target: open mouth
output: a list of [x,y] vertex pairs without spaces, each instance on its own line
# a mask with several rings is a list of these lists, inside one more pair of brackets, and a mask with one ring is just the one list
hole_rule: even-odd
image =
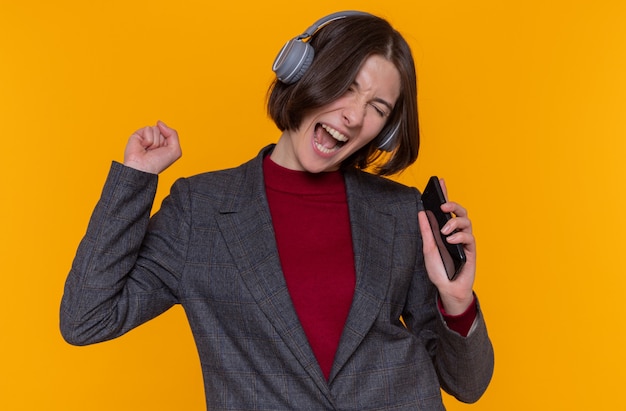
[[348,141],[348,137],[326,124],[319,123],[315,125],[314,140],[314,144],[319,151],[326,154],[332,153],[340,149]]

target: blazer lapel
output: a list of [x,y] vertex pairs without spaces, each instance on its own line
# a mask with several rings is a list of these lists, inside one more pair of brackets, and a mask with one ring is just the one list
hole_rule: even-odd
[[294,356],[308,373],[327,398],[331,401],[327,383],[311,350],[292,303],[284,278],[277,250],[273,228],[265,191],[262,173],[262,164],[263,152],[258,158],[249,163],[241,178],[232,188],[234,195],[226,196],[229,201],[221,206],[218,224],[234,260],[238,266],[241,277],[261,310],[275,329]]
[[354,174],[346,173],[346,182],[355,258],[356,280],[356,286],[352,304],[335,358],[329,384],[344,365],[361,342],[376,319],[387,294],[391,275],[391,258],[393,250],[395,219],[392,215],[381,210],[374,206],[375,201],[366,194]]

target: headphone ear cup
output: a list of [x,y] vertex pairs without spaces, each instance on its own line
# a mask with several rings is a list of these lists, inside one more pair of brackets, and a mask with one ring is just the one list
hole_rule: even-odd
[[291,84],[297,82],[305,73],[313,61],[314,53],[313,47],[297,38],[289,41],[285,44],[276,58],[272,68],[276,75],[278,80],[286,84]]

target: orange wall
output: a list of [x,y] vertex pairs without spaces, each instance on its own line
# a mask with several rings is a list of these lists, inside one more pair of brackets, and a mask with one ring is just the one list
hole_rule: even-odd
[[[58,310],[64,279],[112,159],[120,160],[129,133],[160,118],[179,130],[184,148],[184,158],[161,177],[159,202],[176,177],[240,164],[279,135],[264,114],[264,95],[272,76],[270,66],[277,51],[287,39],[301,32],[320,16],[342,9],[360,8],[387,17],[411,42],[418,66],[423,142],[420,160],[399,179],[422,188],[431,173],[446,177],[451,196],[471,210],[479,247],[478,290],[496,350],[496,369],[492,386],[473,410],[568,410],[617,409],[626,375],[624,240],[626,121],[626,3],[619,1],[410,1],[320,0],[300,5],[292,1],[228,2],[143,0],[85,1],[0,1],[0,271],[2,278],[0,321],[0,410],[201,410],[204,405],[200,368],[194,346],[181,309],[177,308],[116,341],[80,349],[63,343],[58,330]],[[470,409],[446,397],[448,410]]]

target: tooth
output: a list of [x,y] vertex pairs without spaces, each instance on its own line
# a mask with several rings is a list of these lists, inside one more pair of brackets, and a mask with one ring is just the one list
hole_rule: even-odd
[[322,125],[323,128],[335,139],[342,142],[346,142],[348,139],[346,136],[334,129],[326,125]]
[[332,152],[336,149],[336,147],[332,149],[327,148],[320,144],[321,143],[315,142],[316,147],[322,152],[328,154]]

